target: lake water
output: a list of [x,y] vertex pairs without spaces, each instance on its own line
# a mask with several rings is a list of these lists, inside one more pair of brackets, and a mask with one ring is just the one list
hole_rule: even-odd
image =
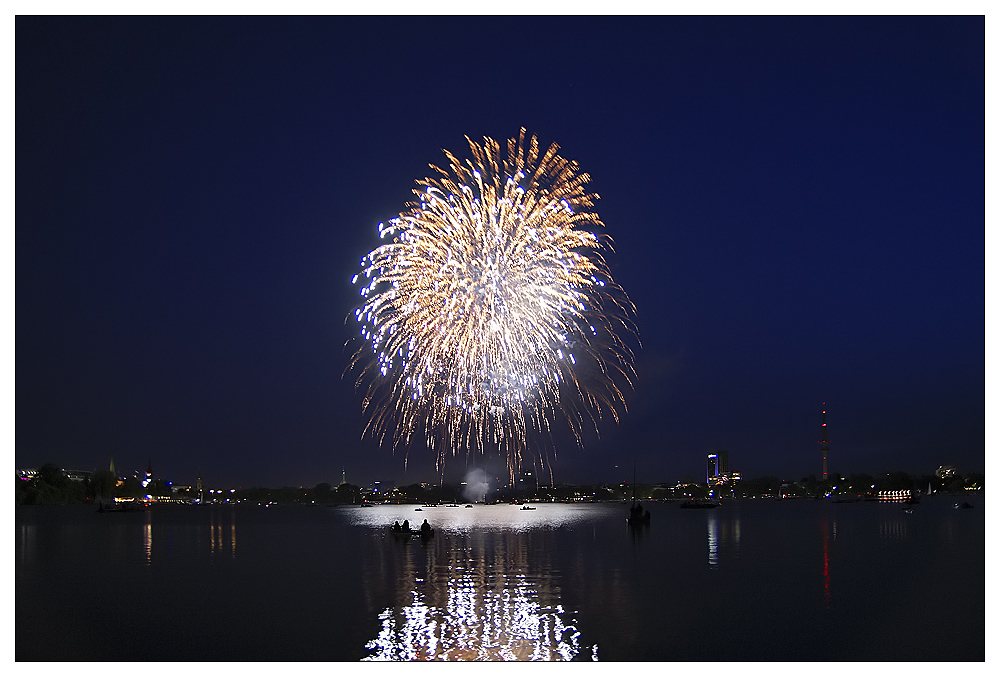
[[[638,531],[626,526],[626,504],[537,504],[534,512],[507,505],[422,508],[414,506],[346,507],[306,506],[158,506],[144,513],[101,514],[86,506],[16,506],[16,660],[180,661],[341,661],[429,659],[659,661],[983,661],[985,657],[985,499],[934,495],[906,514],[899,505],[879,503],[836,504],[814,500],[735,501],[713,510],[681,510],[676,503],[648,503],[652,524]],[[425,518],[437,529],[433,539],[401,539],[386,530],[394,520],[408,519],[414,528]],[[975,505],[970,511],[952,508],[961,499]]]

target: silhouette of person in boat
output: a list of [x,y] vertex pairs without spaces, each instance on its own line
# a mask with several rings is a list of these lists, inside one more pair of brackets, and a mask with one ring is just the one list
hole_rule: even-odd
[[632,506],[630,510],[630,516],[629,521],[634,524],[643,523],[647,522],[649,519],[649,512],[644,510],[640,503],[636,502]]

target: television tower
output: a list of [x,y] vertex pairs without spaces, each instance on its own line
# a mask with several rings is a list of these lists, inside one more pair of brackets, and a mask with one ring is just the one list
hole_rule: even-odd
[[822,417],[822,431],[821,450],[823,463],[822,470],[824,482],[828,479],[828,470],[827,459],[829,451],[826,417],[825,401],[823,404]]

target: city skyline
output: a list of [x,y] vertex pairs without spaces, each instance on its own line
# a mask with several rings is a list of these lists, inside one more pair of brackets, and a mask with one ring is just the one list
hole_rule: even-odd
[[[615,246],[608,267],[636,305],[636,376],[619,423],[608,420],[584,433],[581,447],[563,431],[554,432],[553,480],[580,484],[612,476],[701,477],[707,452],[723,448],[743,477],[821,475],[820,410],[829,411],[829,472],[930,472],[945,463],[971,473],[985,471],[984,17],[268,17],[19,17],[15,19],[16,468],[52,461],[67,468],[147,467],[188,484],[195,473],[241,486],[310,486],[368,472],[403,484],[436,480],[435,453],[415,443],[405,451],[363,437],[362,398],[348,369],[360,297],[350,282],[360,259],[378,243],[377,226],[402,212],[416,181],[469,138],[512,138],[522,126],[581,165],[599,198],[595,208]],[[482,33],[487,22],[493,34],[510,36],[510,48],[456,60],[449,44]],[[502,477],[506,459],[446,458],[446,479],[476,467]]]

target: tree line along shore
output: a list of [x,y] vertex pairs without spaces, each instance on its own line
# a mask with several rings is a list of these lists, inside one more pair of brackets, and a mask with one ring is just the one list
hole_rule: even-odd
[[217,487],[179,487],[161,479],[151,480],[145,486],[138,476],[118,478],[109,470],[92,472],[81,478],[72,478],[54,463],[45,463],[31,476],[16,475],[15,503],[19,505],[92,504],[115,500],[192,503],[312,503],[327,504],[505,502],[513,500],[562,501],[681,500],[713,497],[736,499],[777,497],[800,498],[826,496],[864,499],[877,497],[883,492],[944,493],[956,494],[984,489],[983,474],[913,475],[900,471],[875,475],[857,473],[846,476],[832,474],[825,480],[812,475],[793,481],[770,476],[759,477],[722,485],[688,479],[666,483],[626,483],[583,485],[527,485],[503,487],[474,495],[464,483],[435,485],[422,483],[376,490],[345,483],[335,486],[322,482],[313,487],[249,488]]

